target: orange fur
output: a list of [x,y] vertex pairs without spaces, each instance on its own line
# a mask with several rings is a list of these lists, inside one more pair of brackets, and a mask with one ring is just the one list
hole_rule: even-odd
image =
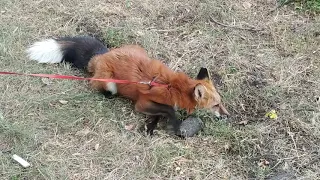
[[[192,79],[185,74],[180,72],[174,72],[158,60],[150,59],[144,49],[136,45],[128,45],[120,48],[113,49],[107,53],[93,57],[90,61],[87,69],[92,73],[94,78],[111,78],[123,80],[138,81],[149,81],[156,77],[156,82],[170,85],[169,88],[156,86],[150,87],[144,84],[117,84],[117,90],[119,95],[126,97],[136,102],[136,110],[142,112],[148,107],[148,103],[149,101],[168,105],[173,107],[177,106],[188,111],[188,113],[192,113],[196,107],[203,108],[212,108],[217,105],[221,104],[220,97],[209,78],[201,80]],[[107,90],[105,82],[92,81],[91,84],[92,88],[99,90]],[[200,99],[195,98],[195,87],[199,84],[203,91]]]

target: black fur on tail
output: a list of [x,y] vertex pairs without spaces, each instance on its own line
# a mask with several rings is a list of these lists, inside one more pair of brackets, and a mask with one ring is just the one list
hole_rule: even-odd
[[93,56],[106,53],[109,51],[108,48],[95,38],[88,36],[78,36],[74,37],[63,37],[56,39],[55,40],[61,45],[61,49],[63,53],[63,61],[71,63],[74,67],[81,69],[85,69],[87,67],[88,63]]

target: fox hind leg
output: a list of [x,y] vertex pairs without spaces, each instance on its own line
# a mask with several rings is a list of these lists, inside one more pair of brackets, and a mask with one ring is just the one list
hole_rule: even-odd
[[[90,61],[88,64],[88,72],[92,74],[93,74],[93,77],[91,78],[100,79],[109,79],[113,78],[113,72],[101,57],[102,56],[97,56],[90,60]],[[117,94],[117,87],[116,83],[112,82],[105,82],[101,81],[91,80],[90,82],[91,88],[100,91],[105,97],[109,98],[113,95]]]
[[159,120],[158,116],[163,116],[168,118],[169,120],[168,128],[169,132],[173,132],[174,134],[179,135],[179,130],[181,123],[181,121],[177,119],[174,108],[171,106],[163,104],[161,104],[151,101],[144,101],[138,100],[135,105],[135,109],[139,112],[143,113],[147,115],[155,116],[155,118],[152,122],[147,125],[147,131],[151,132],[152,133],[155,128]]
[[157,115],[156,116],[152,116],[151,118],[152,119],[148,121],[146,127],[147,125],[147,130],[146,130],[148,135],[152,135],[154,134],[153,132],[156,128],[159,121],[161,117],[162,116]]
[[[114,95],[117,94],[117,88],[116,83],[112,82],[105,82],[101,81],[91,80],[90,83],[91,87],[96,90],[100,91],[105,97],[110,98]],[[112,73],[107,71],[102,73],[100,72],[95,72],[93,78],[100,79],[111,79],[112,77]]]

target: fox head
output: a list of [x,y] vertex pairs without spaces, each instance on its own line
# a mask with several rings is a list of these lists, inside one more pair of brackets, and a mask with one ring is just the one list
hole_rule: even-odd
[[198,84],[194,87],[194,91],[193,95],[197,104],[197,108],[202,108],[209,109],[212,113],[216,113],[220,115],[229,115],[228,111],[225,108],[222,104],[220,95],[219,94],[214,86],[207,69],[205,68],[201,68],[196,78]]

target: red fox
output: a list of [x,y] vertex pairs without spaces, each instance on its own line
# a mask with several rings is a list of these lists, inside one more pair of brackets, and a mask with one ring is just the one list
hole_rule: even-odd
[[175,112],[176,108],[185,109],[190,114],[197,108],[203,108],[211,110],[213,113],[217,113],[225,115],[230,115],[222,104],[220,96],[211,80],[207,68],[201,68],[195,80],[189,77],[184,73],[173,71],[160,61],[148,57],[147,52],[140,45],[125,45],[119,48],[109,49],[94,37],[86,36],[78,36],[74,37],[62,37],[54,39],[49,39],[37,42],[30,46],[27,50],[28,57],[40,63],[59,63],[63,61],[70,63],[77,68],[86,70],[91,74],[93,78],[125,80],[134,81],[149,81],[154,80],[155,82],[168,85],[167,87],[161,86],[150,86],[147,84],[116,84],[112,82],[90,81],[91,87],[107,95],[113,95],[117,94],[123,97],[131,99],[135,104],[135,110],[155,118],[147,125],[147,133],[152,134],[161,116],[167,117],[169,121],[168,127],[177,135],[179,135],[179,128],[181,121],[177,119]]

